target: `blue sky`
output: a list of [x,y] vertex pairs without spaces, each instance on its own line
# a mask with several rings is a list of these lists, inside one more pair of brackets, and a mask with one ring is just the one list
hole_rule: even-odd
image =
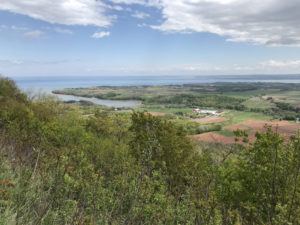
[[91,0],[33,0],[29,1],[9,0],[2,0],[0,7],[0,73],[7,76],[74,76],[89,75],[93,76],[122,75],[173,75],[272,74],[292,74],[300,73],[300,29],[298,25],[300,5],[299,1],[293,0],[280,1],[276,0],[270,0],[263,2],[255,0],[124,0],[97,1]]

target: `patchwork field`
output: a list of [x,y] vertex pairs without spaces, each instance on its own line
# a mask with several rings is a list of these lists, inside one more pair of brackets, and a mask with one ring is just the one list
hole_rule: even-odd
[[235,142],[235,138],[232,136],[233,137],[229,137],[213,132],[207,132],[209,133],[200,134],[191,136],[192,139],[196,141],[212,143],[232,144],[236,143]]
[[222,123],[226,121],[226,118],[219,116],[221,117],[216,117],[215,115],[214,117],[208,116],[210,117],[196,118],[198,119],[193,119],[191,120],[200,124],[205,124],[218,123]]
[[[250,141],[254,139],[256,132],[264,130],[266,126],[271,126],[286,138],[296,134],[300,128],[300,124],[295,122],[300,119],[300,84],[270,83],[216,83],[214,84],[165,85],[163,86],[135,86],[113,87],[106,86],[102,87],[80,88],[71,88],[62,90],[54,91],[54,93],[114,100],[140,100],[142,103],[140,107],[135,109],[137,111],[144,111],[148,112],[152,115],[161,117],[172,122],[183,129],[196,141],[215,142],[230,144],[235,142],[234,130],[244,130],[248,133]],[[201,109],[209,113],[203,113],[195,112],[195,109]],[[219,112],[215,115],[208,112]],[[130,111],[120,110],[124,112],[130,113]]]
[[237,130],[242,130],[247,132],[249,141],[252,142],[255,138],[255,133],[260,132],[266,131],[267,127],[271,127],[275,131],[281,134],[284,138],[288,139],[290,137],[294,135],[299,131],[300,127],[300,123],[298,123],[287,121],[272,121],[258,120],[252,119],[250,120],[246,120],[240,123],[236,124],[225,126],[223,132],[211,132],[192,136],[193,139],[197,141],[213,142],[217,142],[227,144],[232,144],[236,142],[235,136],[234,136],[233,132]]
[[299,90],[295,90],[293,91],[285,91],[276,93],[269,95],[264,96],[264,99],[271,98],[273,99],[273,101],[281,102],[291,104],[297,107],[300,107],[300,92]]

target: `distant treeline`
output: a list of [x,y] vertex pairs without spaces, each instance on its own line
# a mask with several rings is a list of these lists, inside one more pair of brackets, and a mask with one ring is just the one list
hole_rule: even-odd
[[192,107],[209,107],[219,109],[229,109],[242,110],[246,108],[241,104],[244,100],[238,98],[219,95],[202,95],[184,94],[180,94],[182,95],[166,96],[159,96],[151,98],[146,100],[146,104],[161,104],[177,106]]

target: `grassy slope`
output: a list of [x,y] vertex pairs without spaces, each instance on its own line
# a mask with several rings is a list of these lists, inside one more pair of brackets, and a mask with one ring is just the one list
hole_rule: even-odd
[[300,106],[300,91],[283,91],[281,92],[276,93],[272,94],[270,94],[267,96],[273,97],[275,101],[283,102],[288,103],[289,103],[296,106]]
[[[250,112],[232,111],[226,111],[224,114],[224,116],[227,120],[223,123],[223,127],[226,126],[240,123],[244,121],[252,119],[255,120],[271,120],[272,118],[272,117],[265,115],[261,113]],[[231,137],[234,136],[233,132],[229,131],[225,129],[221,129],[223,130],[216,132],[222,135]]]
[[259,110],[269,109],[276,106],[275,105],[275,104],[270,102],[265,99],[261,97],[253,97],[249,99],[248,99],[243,102],[243,105],[248,109],[261,109]]

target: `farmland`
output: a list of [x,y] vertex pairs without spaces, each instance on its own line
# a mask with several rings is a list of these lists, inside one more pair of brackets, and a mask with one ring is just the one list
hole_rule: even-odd
[[[215,83],[213,84],[164,85],[162,86],[123,86],[119,87],[109,86],[104,86],[85,88],[71,88],[55,91],[52,93],[88,97],[95,97],[100,99],[119,100],[139,100],[143,103],[134,111],[147,111],[152,115],[162,117],[172,122],[179,127],[184,130],[196,141],[219,142],[228,144],[235,142],[235,136],[234,131],[239,129],[248,132],[250,141],[254,138],[256,131],[262,131],[267,126],[278,127],[277,131],[286,136],[290,136],[296,133],[300,126],[296,121],[300,116],[300,84],[270,83]],[[217,115],[210,115],[193,112],[195,108],[216,110],[220,113]],[[130,113],[130,111],[120,110],[124,112]]]

